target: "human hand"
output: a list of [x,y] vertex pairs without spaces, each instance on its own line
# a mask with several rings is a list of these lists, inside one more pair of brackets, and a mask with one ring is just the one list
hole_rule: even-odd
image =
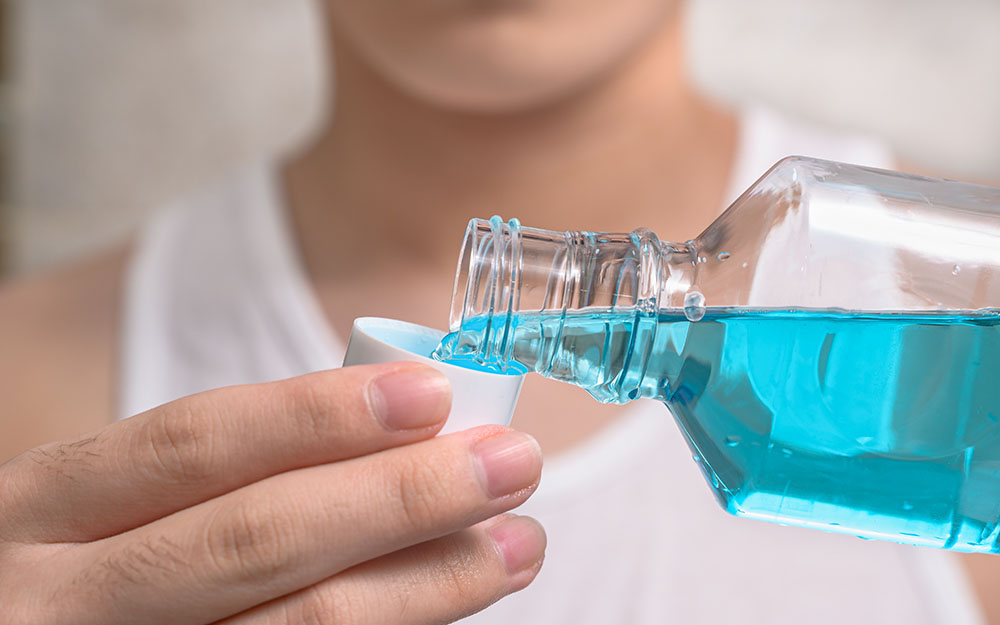
[[0,623],[149,624],[223,622],[230,625],[313,623],[439,623],[459,619],[530,583],[540,567],[546,539],[533,519],[500,514],[524,502],[535,490],[542,465],[538,447],[528,435],[493,425],[435,438],[450,408],[448,380],[432,369],[408,362],[324,372],[276,383],[220,389],[178,400],[78,439],[49,444],[20,455],[0,467]]

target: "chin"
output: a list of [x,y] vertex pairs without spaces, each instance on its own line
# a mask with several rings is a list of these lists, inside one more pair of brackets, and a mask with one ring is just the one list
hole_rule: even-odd
[[358,3],[329,0],[335,36],[351,47],[359,58],[403,92],[437,107],[474,113],[500,113],[524,111],[541,107],[569,96],[598,81],[658,32],[673,13],[670,2],[659,0],[577,0],[571,3],[560,0],[505,0],[414,2],[386,11],[386,0]]
[[477,66],[476,72],[463,73],[459,76],[441,72],[439,67],[430,68],[426,73],[411,69],[390,77],[397,88],[412,97],[437,108],[473,114],[511,114],[533,111],[571,97],[594,81],[594,72],[583,71],[578,67],[545,71],[546,68],[537,66],[520,68],[507,66],[497,68],[485,63]]

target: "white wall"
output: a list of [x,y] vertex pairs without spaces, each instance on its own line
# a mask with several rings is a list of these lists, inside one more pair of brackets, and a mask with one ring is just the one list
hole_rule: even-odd
[[319,119],[323,52],[311,0],[15,0],[12,15],[15,33],[9,196],[12,264],[17,268],[37,267],[94,249],[132,229],[149,207],[212,178],[238,161],[289,145],[308,131]]
[[[94,248],[132,228],[150,206],[209,179],[240,160],[287,145],[302,137],[321,115],[322,48],[311,0],[12,0],[16,33],[9,194],[14,208],[6,226],[13,231],[13,263],[20,268],[38,267]],[[690,16],[693,72],[705,89],[731,102],[764,101],[791,115],[883,133],[912,163],[955,176],[1000,180],[1000,2],[987,0],[693,0]]]
[[699,83],[707,90],[733,103],[751,100],[768,102],[785,113],[842,127],[868,131],[883,136],[907,162],[944,175],[1000,182],[1000,3],[996,0],[758,0],[697,0],[690,15],[692,66]]

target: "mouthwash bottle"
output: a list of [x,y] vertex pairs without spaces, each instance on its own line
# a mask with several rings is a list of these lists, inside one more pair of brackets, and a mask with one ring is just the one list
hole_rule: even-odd
[[435,355],[444,360],[471,360],[495,369],[533,372],[582,387],[599,401],[621,403],[647,397],[667,404],[720,504],[733,515],[973,553],[1000,550],[1000,189],[792,156],[779,162],[699,237],[683,243],[664,242],[645,228],[626,234],[545,231],[521,226],[516,220],[472,220],[464,240],[450,315],[451,332]]

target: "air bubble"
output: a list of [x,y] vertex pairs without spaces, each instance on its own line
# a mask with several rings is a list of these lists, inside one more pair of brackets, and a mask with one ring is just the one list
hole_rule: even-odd
[[957,264],[953,266],[952,271],[952,275],[958,275],[961,271],[961,266]]
[[787,448],[783,448],[781,451],[783,457],[788,458],[792,456],[793,455],[793,451],[792,450]]
[[691,291],[685,296],[684,303],[684,312],[685,316],[689,321],[694,322],[700,321],[704,316],[706,312],[704,295],[698,291]]
[[720,262],[724,262],[730,258],[731,254],[727,252],[722,252],[717,255],[717,260]]
[[741,438],[738,436],[727,436],[724,441],[725,445],[729,447],[735,447],[739,446],[741,442]]
[[913,510],[914,508],[913,504],[907,501],[904,501],[902,505],[903,510],[908,512]]
[[747,269],[749,265],[749,263],[747,262],[743,262],[741,266],[743,269]]

